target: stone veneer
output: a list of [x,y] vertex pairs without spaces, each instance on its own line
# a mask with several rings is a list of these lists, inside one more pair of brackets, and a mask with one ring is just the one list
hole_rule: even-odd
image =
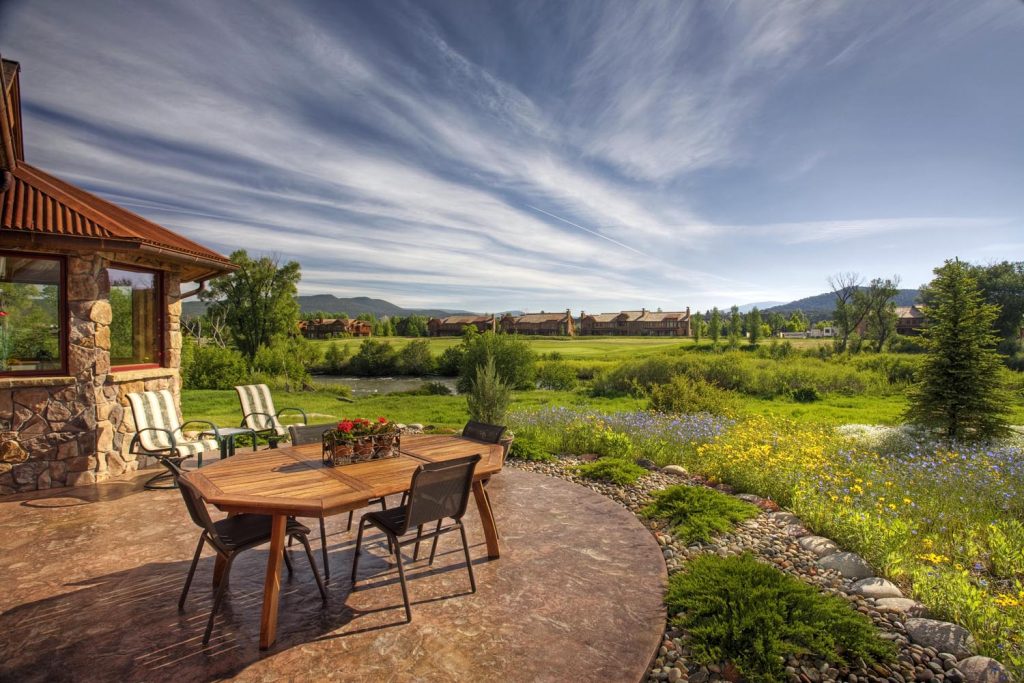
[[[46,488],[89,484],[134,471],[150,464],[145,457],[142,463],[128,450],[135,427],[126,395],[135,391],[169,389],[177,396],[180,390],[179,371],[181,352],[179,278],[165,265],[103,253],[68,253],[67,284],[68,310],[68,377],[0,377],[0,495]],[[111,372],[109,355],[111,311],[105,268],[114,261],[164,270],[164,368]]]

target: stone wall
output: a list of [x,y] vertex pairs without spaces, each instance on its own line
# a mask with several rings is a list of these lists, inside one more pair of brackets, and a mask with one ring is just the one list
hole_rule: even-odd
[[[125,394],[136,391],[167,389],[180,395],[179,369],[181,354],[179,281],[172,273],[165,273],[165,348],[164,367],[113,373],[109,365],[111,310],[108,299],[106,268],[114,255],[99,253],[68,255],[68,376],[41,378],[17,377],[0,378],[0,495],[46,488],[87,484],[130,473],[151,463],[139,461],[127,451],[135,428]],[[154,264],[138,261],[139,266],[158,267]]]

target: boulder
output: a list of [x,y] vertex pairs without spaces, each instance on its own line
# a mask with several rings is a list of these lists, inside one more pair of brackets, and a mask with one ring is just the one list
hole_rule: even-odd
[[999,662],[991,658],[982,656],[972,656],[962,660],[957,664],[957,668],[963,673],[966,683],[1011,683],[1012,677],[1004,666]]
[[796,515],[792,513],[784,511],[771,513],[770,518],[781,526],[790,525],[802,525],[802,520]]
[[874,571],[866,561],[857,554],[848,552],[837,552],[819,559],[818,564],[823,567],[837,571],[845,578],[857,580],[874,576]]
[[682,467],[678,465],[669,465],[662,468],[662,472],[679,476],[686,476],[687,474],[686,470]]
[[974,640],[969,631],[963,627],[952,623],[917,617],[906,619],[905,625],[908,636],[913,643],[926,647],[931,647],[941,653],[948,653],[958,658],[966,658],[973,654],[973,650],[975,646]]
[[876,607],[881,610],[895,612],[899,612],[909,616],[922,617],[927,615],[927,608],[922,604],[914,600],[902,597],[887,597],[876,600]]
[[838,546],[830,539],[820,536],[807,536],[799,539],[798,545],[803,549],[813,553],[820,558],[833,554],[839,551]]
[[852,593],[869,598],[881,599],[886,598],[902,598],[903,594],[897,586],[885,579],[877,577],[873,577],[859,580],[854,583],[851,588]]

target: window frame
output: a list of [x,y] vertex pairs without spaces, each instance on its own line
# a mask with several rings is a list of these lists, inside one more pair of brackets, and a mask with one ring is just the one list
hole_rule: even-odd
[[[111,269],[150,274],[154,275],[154,283],[157,301],[155,308],[155,324],[157,328],[157,336],[156,362],[114,365],[108,348],[108,357],[111,373],[138,370],[163,368],[166,356],[166,341],[165,318],[166,312],[165,281],[165,273],[161,270],[138,265],[112,261],[108,263],[106,267],[107,272]],[[108,284],[107,301],[110,297]]]
[[0,257],[8,256],[41,260],[57,261],[60,267],[58,289],[58,326],[59,330],[58,339],[60,355],[60,367],[49,370],[23,371],[0,371],[0,377],[7,379],[43,377],[59,377],[68,375],[69,335],[70,317],[67,292],[68,282],[68,273],[67,256],[60,254],[52,254],[0,249]]

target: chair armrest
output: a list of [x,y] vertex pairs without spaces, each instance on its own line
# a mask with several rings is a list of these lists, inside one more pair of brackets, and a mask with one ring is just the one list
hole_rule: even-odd
[[[266,418],[271,422],[276,416],[269,413],[261,412],[254,412],[250,413],[245,413],[239,425],[240,428],[248,428],[246,422],[249,417],[258,416],[262,416]],[[267,429],[271,429],[274,427],[264,427],[254,431],[266,431]]]
[[215,424],[206,420],[189,420],[181,425],[178,430],[184,437],[184,428],[191,424],[203,424],[208,425],[211,429],[203,431],[211,431],[215,434],[215,438],[219,441],[220,437],[219,430]]
[[143,453],[157,453],[160,451],[151,451],[141,444],[140,435],[145,432],[151,431],[156,432],[161,432],[167,435],[170,441],[170,450],[176,450],[177,441],[172,431],[167,429],[152,427],[146,427],[136,431],[129,448],[129,452],[133,452],[136,445],[140,446]]
[[275,416],[279,418],[284,411],[295,411],[301,414],[303,419],[303,424],[308,426],[308,419],[306,414],[301,408],[293,407],[286,407],[279,410]]

